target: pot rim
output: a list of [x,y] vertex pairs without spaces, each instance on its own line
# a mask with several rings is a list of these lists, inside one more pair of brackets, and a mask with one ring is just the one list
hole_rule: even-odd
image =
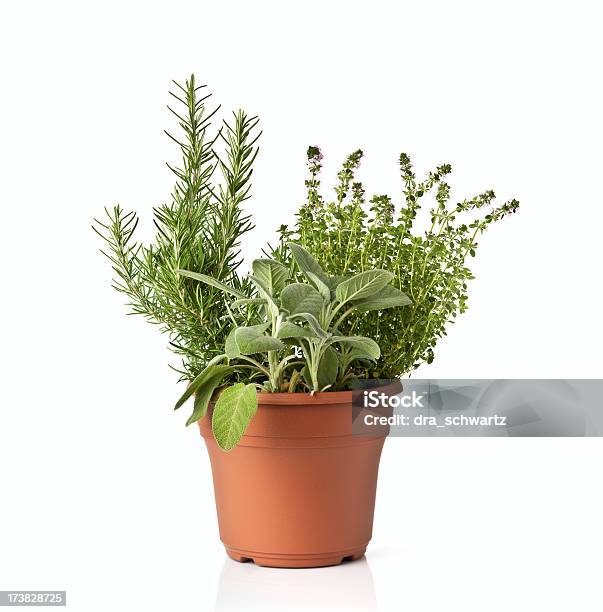
[[257,393],[258,405],[317,405],[334,404],[351,403],[352,399],[352,390],[344,390],[346,391],[318,392],[313,394],[307,393],[294,393],[280,392],[274,393],[262,391]]

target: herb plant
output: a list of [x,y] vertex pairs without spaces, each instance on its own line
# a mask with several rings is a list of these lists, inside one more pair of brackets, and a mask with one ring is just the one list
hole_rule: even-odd
[[[468,256],[475,256],[479,237],[489,225],[516,211],[520,203],[512,200],[481,214],[496,199],[492,190],[450,205],[450,188],[444,179],[451,171],[450,165],[441,165],[419,182],[407,154],[400,155],[399,165],[404,188],[404,203],[398,211],[389,195],[375,195],[366,203],[364,186],[354,177],[364,153],[359,150],[348,156],[338,176],[334,200],[326,201],[321,194],[319,177],[323,158],[320,148],[313,146],[308,148],[307,200],[299,210],[295,227],[280,226],[281,243],[273,252],[274,257],[286,264],[292,260],[286,242],[293,240],[306,248],[329,273],[356,274],[372,268],[385,268],[394,274],[393,286],[410,296],[411,304],[406,308],[392,308],[385,312],[368,312],[362,317],[342,322],[341,333],[369,335],[381,346],[381,355],[374,366],[367,366],[364,376],[376,378],[393,378],[407,374],[424,362],[432,363],[437,340],[446,334],[446,326],[467,309],[467,283],[473,277],[467,265]],[[429,226],[423,234],[414,227],[422,203],[429,192],[435,193],[435,203],[429,211]]]
[[[193,74],[184,85],[174,82],[175,90],[169,93],[175,105],[167,107],[177,121],[181,131],[178,137],[165,133],[179,146],[183,162],[177,167],[167,164],[177,179],[169,202],[154,208],[155,241],[147,246],[134,240],[139,219],[135,212],[126,212],[119,205],[106,212],[105,220],[96,220],[94,228],[107,244],[104,253],[111,261],[115,275],[113,286],[127,297],[131,312],[142,315],[169,334],[171,348],[183,358],[183,378],[190,380],[201,371],[223,343],[228,331],[227,311],[220,291],[188,283],[176,272],[180,268],[192,269],[209,275],[238,289],[244,288],[244,281],[237,275],[241,260],[238,249],[241,237],[252,228],[250,217],[242,212],[241,205],[249,197],[252,166],[257,154],[257,119],[239,111],[215,133],[211,133],[211,121],[220,107],[207,109],[206,102],[210,95],[202,95],[205,85],[197,85]],[[216,170],[223,180],[217,186],[215,180]]]
[[[467,308],[467,283],[473,277],[466,263],[475,254],[479,237],[490,224],[517,210],[516,199],[482,212],[495,201],[493,190],[450,205],[450,186],[444,181],[452,168],[444,164],[418,181],[407,154],[399,156],[405,201],[398,210],[388,195],[374,195],[367,203],[363,185],[354,178],[362,157],[360,149],[348,156],[338,177],[333,201],[324,200],[319,186],[323,155],[318,147],[308,148],[307,200],[298,211],[295,227],[280,226],[281,239],[271,258],[254,260],[251,275],[241,276],[240,239],[253,225],[241,206],[249,198],[252,167],[257,155],[258,120],[239,110],[214,133],[210,123],[219,108],[207,109],[205,96],[193,76],[170,92],[176,106],[168,107],[180,126],[181,136],[168,135],[180,148],[182,164],[169,167],[177,179],[169,202],[154,208],[155,239],[148,246],[135,240],[139,217],[116,206],[93,226],[105,242],[105,250],[114,270],[114,287],[127,297],[131,313],[140,314],[169,334],[171,348],[182,357],[182,379],[191,382],[175,408],[194,396],[194,407],[188,425],[202,418],[213,400],[212,426],[217,443],[227,451],[235,446],[257,409],[257,393],[334,391],[349,388],[351,378],[394,378],[408,373],[423,362],[432,362],[436,341],[446,333],[446,326]],[[429,192],[435,196],[425,233],[414,227],[423,201]]]
[[253,262],[253,274],[249,276],[251,290],[247,293],[209,276],[191,271],[179,270],[181,275],[222,291],[231,298],[228,308],[233,326],[225,341],[223,353],[216,356],[192,382],[177,404],[177,409],[191,396],[195,396],[193,413],[186,424],[192,423],[203,417],[216,390],[227,380],[239,375],[240,381],[223,388],[217,398],[212,417],[214,437],[222,449],[229,450],[235,446],[257,409],[257,391],[272,392],[307,390],[312,393],[345,388],[355,373],[356,364],[375,362],[381,355],[379,345],[369,337],[343,334],[340,330],[355,312],[363,313],[408,305],[410,301],[404,293],[389,284],[393,277],[391,273],[381,269],[368,270],[351,276],[332,276],[327,274],[310,254],[297,244],[288,244],[298,272],[306,282],[294,282],[287,267],[274,259],[258,259]]

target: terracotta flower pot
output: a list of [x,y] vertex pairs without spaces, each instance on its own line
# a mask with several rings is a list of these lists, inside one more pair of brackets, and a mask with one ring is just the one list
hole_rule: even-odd
[[316,394],[259,394],[258,410],[238,446],[230,452],[224,452],[216,444],[211,429],[211,412],[198,422],[210,456],[221,539],[230,558],[241,562],[251,560],[262,566],[303,568],[333,565],[362,557],[371,538],[378,469],[384,437],[352,436],[352,393],[348,391]]

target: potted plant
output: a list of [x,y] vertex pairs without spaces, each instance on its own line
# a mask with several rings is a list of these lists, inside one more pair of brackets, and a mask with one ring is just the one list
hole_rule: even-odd
[[[280,243],[266,257],[253,260],[250,274],[240,274],[239,239],[253,227],[241,204],[249,197],[252,166],[257,154],[257,120],[240,111],[215,134],[210,135],[212,111],[193,76],[170,94],[183,110],[170,108],[183,131],[183,138],[171,137],[182,150],[182,165],[171,168],[177,179],[170,202],[155,208],[156,240],[146,246],[133,240],[139,217],[118,207],[107,212],[107,220],[96,221],[95,230],[104,238],[115,275],[114,287],[126,295],[133,313],[141,314],[169,333],[171,348],[182,357],[181,379],[189,384],[175,406],[178,410],[189,398],[194,406],[186,424],[198,423],[210,455],[221,538],[230,557],[276,567],[313,567],[331,565],[362,556],[371,537],[378,467],[385,434],[352,436],[351,382],[355,379],[398,378],[425,361],[431,362],[436,340],[445,333],[445,325],[466,308],[467,256],[475,254],[477,237],[493,222],[518,208],[514,200],[468,222],[456,221],[464,213],[478,212],[495,198],[492,192],[449,206],[450,189],[443,180],[451,168],[443,165],[419,183],[406,156],[400,158],[406,201],[397,215],[391,199],[383,195],[373,197],[366,212],[363,188],[354,175],[363,154],[359,150],[348,157],[338,177],[335,202],[325,202],[319,191],[322,154],[316,146],[308,148],[308,200],[300,207],[295,227],[280,226]],[[435,188],[437,201],[430,214],[431,227],[422,237],[412,230],[422,196]],[[223,179],[216,185],[216,171]]]

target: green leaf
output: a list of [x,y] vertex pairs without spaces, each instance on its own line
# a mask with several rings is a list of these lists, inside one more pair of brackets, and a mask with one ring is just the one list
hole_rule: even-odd
[[262,280],[252,275],[248,276],[254,285],[255,285],[259,292],[267,302],[268,309],[272,317],[276,318],[280,311],[278,306],[275,302],[272,295],[271,291],[265,284]]
[[404,293],[395,287],[387,285],[380,290],[378,294],[353,302],[354,306],[361,311],[380,310],[395,307],[399,307],[407,305],[411,303],[410,298]]
[[286,286],[281,295],[281,303],[284,308],[288,310],[291,315],[304,312],[312,314],[316,317],[320,314],[324,301],[323,296],[311,285],[299,283],[293,283]]
[[307,276],[309,271],[310,272],[320,279],[323,283],[328,284],[328,276],[314,258],[301,246],[295,243],[289,242],[287,245],[291,251],[294,259],[301,271]]
[[221,282],[209,276],[185,270],[178,269],[176,272],[181,275],[204,283],[214,287],[224,292],[231,294],[238,298],[246,299],[248,296],[239,291],[238,290],[228,286]]
[[[234,328],[228,335],[225,342],[225,351],[226,355],[230,360],[240,356],[242,354],[237,341],[237,330],[242,328]],[[261,324],[246,327],[245,329],[250,330],[249,335],[263,336],[264,332],[270,327],[269,321]]]
[[331,292],[329,287],[317,276],[312,272],[307,272],[306,275],[324,299],[326,301],[331,301]]
[[373,295],[385,287],[394,277],[390,272],[383,270],[371,270],[357,274],[349,279],[342,282],[336,287],[336,296],[339,301],[343,303],[354,300],[358,300]]
[[336,380],[339,366],[339,360],[337,352],[332,347],[328,346],[321,357],[317,372],[319,389],[321,390],[333,384]]
[[281,291],[285,286],[286,282],[289,278],[289,273],[287,267],[277,261],[269,259],[257,259],[252,262],[253,275],[262,282],[272,295]]
[[239,357],[241,354],[235,338],[235,335],[237,328],[233,328],[228,335],[225,341],[225,353],[229,359],[233,359]]
[[243,299],[239,299],[235,300],[231,303],[231,307],[236,308],[250,304],[256,304],[260,305],[267,304],[266,300],[262,298],[247,298]]
[[174,408],[175,411],[182,406],[191,396],[207,384],[211,385],[215,377],[219,377],[218,384],[226,374],[233,372],[234,368],[224,365],[212,365],[205,368],[190,384],[183,395],[179,399]]
[[375,341],[369,338],[361,336],[333,336],[326,342],[329,344],[337,343],[350,345],[351,346],[361,353],[372,359],[376,360],[380,358],[381,352],[379,346]]
[[[214,371],[205,383],[196,391],[193,412],[187,421],[185,426],[188,426],[197,421],[205,416],[211,398],[215,390],[222,382],[225,376],[228,372],[222,372]],[[229,371],[234,371],[234,368],[229,368]],[[227,366],[219,366],[223,368]]]
[[213,412],[212,423],[212,429],[218,446],[223,450],[228,451],[235,447],[243,435],[250,421],[257,411],[257,392],[254,384],[237,383],[223,391],[217,401]]
[[277,333],[277,337],[281,339],[293,338],[308,337],[315,337],[315,334],[309,329],[300,326],[288,321],[286,321],[281,324]]
[[263,333],[269,324],[263,324],[259,326],[239,327],[234,330],[234,339],[241,355],[249,355],[257,353],[284,349],[285,345],[278,339]]
[[304,365],[301,370],[300,373],[300,377],[301,377],[308,388],[311,389],[313,388],[313,385],[310,373],[310,371],[307,365]]
[[327,338],[329,334],[323,329],[318,320],[314,315],[310,313],[305,312],[303,313],[298,313],[292,316],[292,318],[301,318],[307,321],[314,332],[318,337],[323,338]]
[[357,360],[361,360],[367,362],[376,362],[373,358],[367,356],[364,351],[355,348],[351,348],[346,354],[347,360],[349,364]]

